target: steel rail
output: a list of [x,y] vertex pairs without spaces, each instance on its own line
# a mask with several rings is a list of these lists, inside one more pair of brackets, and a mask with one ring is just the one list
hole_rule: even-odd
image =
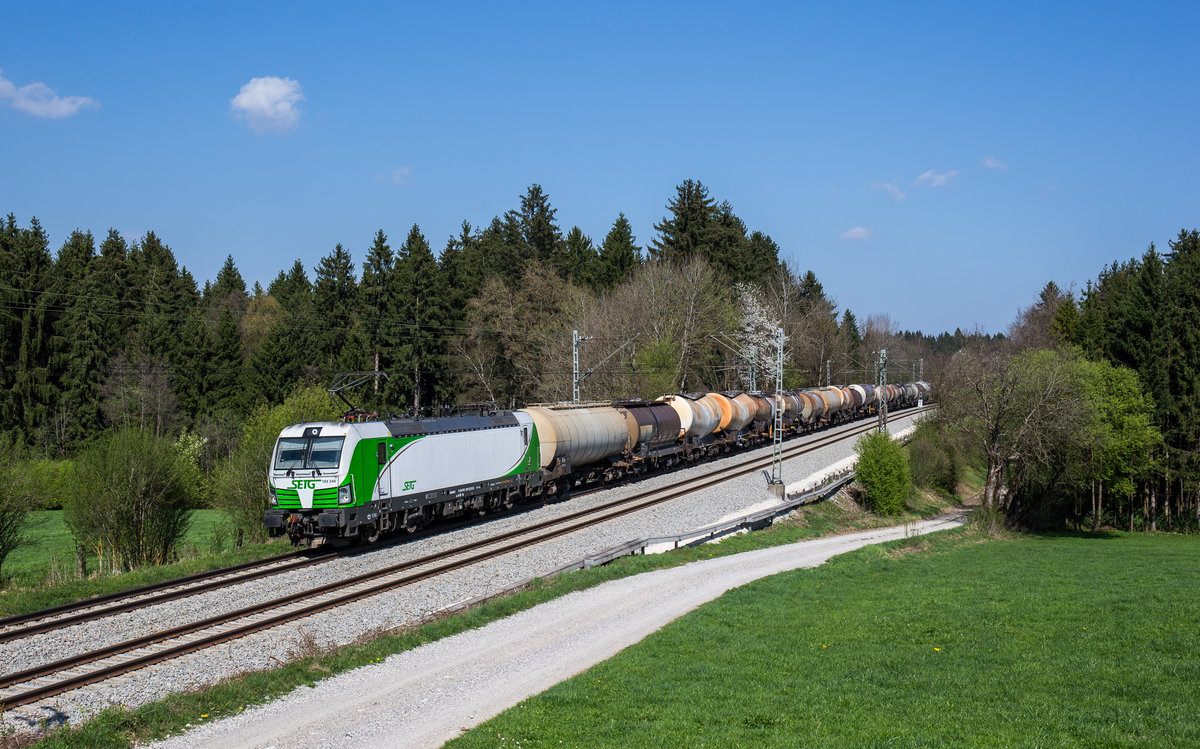
[[[414,541],[432,534],[456,530],[479,522],[478,517],[448,525],[444,525],[367,548],[343,549],[311,557],[291,565],[279,564],[302,556],[307,552],[292,552],[113,593],[0,619],[0,644],[119,614],[293,571],[347,556]],[[585,488],[573,494],[583,496],[612,487],[619,482]],[[28,622],[37,622],[24,626],[17,626]]]
[[[220,576],[284,561],[292,557],[300,556],[304,552],[290,552],[284,554],[197,573],[182,577],[116,592],[87,598],[29,612],[0,618],[0,627],[7,627],[101,605],[116,600],[144,595],[172,587],[180,586]],[[0,642],[4,641],[4,634],[0,634]]]
[[[537,535],[429,569],[375,584],[209,635],[160,649],[0,699],[0,710],[33,702],[144,667],[405,586],[569,534],[677,498],[751,472],[770,464],[771,457],[752,458],[664,487],[649,490],[572,513],[408,561],[181,626],[0,677],[0,689],[72,670],[99,660],[185,636],[298,603],[305,599],[397,574],[540,531]],[[865,424],[788,449],[788,457],[814,451],[875,428],[874,424]],[[923,412],[928,408],[907,411],[905,416]],[[548,529],[571,522],[553,531]]]
[[[6,642],[134,610],[199,594],[330,561],[337,554],[325,554],[282,566],[255,565],[245,574],[234,574],[230,577],[201,574],[199,580],[210,579],[195,585],[188,585],[194,578],[181,578],[152,586],[153,590],[136,589],[96,599],[88,599],[66,607],[65,612],[84,609],[81,613],[58,617],[56,609],[47,609],[25,615],[24,621],[33,620],[37,623],[0,632],[0,643]],[[106,601],[118,601],[112,605],[102,606]],[[225,567],[226,574],[237,571]],[[154,589],[166,591],[154,595]],[[276,561],[284,561],[277,557],[270,557]]]
[[[401,537],[371,545],[342,548],[303,558],[310,550],[297,551],[152,584],[0,619],[0,628],[30,622],[34,624],[0,631],[0,643],[7,642],[187,597],[309,567],[314,565],[416,541],[433,535],[469,527],[485,520],[480,517],[448,522]],[[522,508],[514,508],[508,515],[515,515],[524,509],[535,509],[536,505],[531,503]],[[290,565],[270,566],[297,557],[299,562]],[[83,612],[67,616],[61,616],[75,611]],[[235,574],[247,570],[246,574]]]

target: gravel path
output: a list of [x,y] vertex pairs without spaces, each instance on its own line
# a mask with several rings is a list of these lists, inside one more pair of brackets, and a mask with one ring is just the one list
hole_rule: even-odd
[[[711,559],[614,581],[560,598],[492,624],[389,657],[385,661],[334,677],[251,711],[205,725],[154,746],[164,749],[191,749],[195,747],[390,747],[436,747],[527,698],[612,656],[675,619],[735,587],[783,571],[819,565],[831,557],[865,545],[905,537],[905,528],[878,529]],[[914,531],[924,534],[961,525],[961,514],[917,523]]]
[[[45,722],[50,725],[73,721],[115,704],[133,707],[159,698],[166,693],[193,690],[245,672],[277,667],[311,645],[323,648],[349,643],[367,635],[415,623],[442,609],[549,571],[581,556],[642,536],[679,534],[743,513],[770,500],[761,474],[750,474],[671,502],[481,564],[197,653],[55,697],[52,703],[15,708],[4,714],[4,725],[26,730]],[[9,673],[210,616],[397,563],[707,472],[723,462],[716,461],[439,535],[217,591],[0,645],[0,673]],[[785,479],[807,477],[853,454],[852,438],[784,462]],[[891,422],[892,433],[908,428],[918,416],[901,416]],[[770,447],[724,459],[740,460],[749,455],[770,456]],[[786,444],[790,446],[837,432],[832,430]]]

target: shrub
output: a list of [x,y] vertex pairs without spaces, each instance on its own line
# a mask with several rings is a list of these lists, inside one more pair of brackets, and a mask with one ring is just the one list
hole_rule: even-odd
[[192,489],[192,496],[195,503],[192,509],[201,509],[208,507],[209,493],[209,485],[201,465],[201,459],[206,445],[207,439],[185,429],[175,441],[176,460],[180,478]]
[[42,458],[35,460],[29,459],[24,462],[23,470],[27,472],[32,494],[31,501],[37,509],[48,510],[56,510],[61,509],[66,496],[70,493],[74,474],[74,468],[71,460]]
[[212,503],[214,507],[224,511],[235,529],[242,531],[246,538],[253,540],[266,540],[266,530],[263,524],[263,517],[267,508],[267,481],[270,462],[277,437],[284,427],[301,422],[336,419],[339,413],[325,390],[315,387],[297,389],[282,405],[274,406],[262,405],[252,413],[243,426],[240,442],[229,458],[220,465],[213,479]]
[[32,485],[21,455],[22,450],[18,442],[13,438],[0,435],[0,569],[9,554],[24,543],[25,526],[28,515],[34,504]]
[[908,462],[903,448],[892,440],[886,433],[872,432],[858,439],[856,446],[858,457],[856,480],[863,488],[868,507],[876,513],[896,515],[901,512],[912,490]]
[[957,489],[960,476],[961,460],[958,447],[937,421],[921,421],[907,446],[910,471],[913,483],[917,486],[939,492],[945,495],[952,495]]
[[96,553],[103,566],[128,570],[147,564],[162,564],[171,560],[174,550],[186,533],[199,488],[187,468],[187,460],[172,441],[156,437],[147,430],[125,428],[105,436],[80,456],[77,462],[74,489],[64,505],[64,519],[80,544]]

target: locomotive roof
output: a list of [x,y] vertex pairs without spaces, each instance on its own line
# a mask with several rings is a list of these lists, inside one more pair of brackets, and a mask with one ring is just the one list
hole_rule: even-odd
[[509,410],[486,416],[472,415],[453,416],[418,420],[406,419],[386,419],[384,423],[392,437],[396,437],[477,430],[520,425],[517,417]]

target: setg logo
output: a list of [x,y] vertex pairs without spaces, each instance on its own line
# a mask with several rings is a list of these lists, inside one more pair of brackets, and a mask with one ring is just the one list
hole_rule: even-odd
[[403,491],[410,491],[415,489],[415,485],[416,481],[414,480],[412,481],[405,481]]
[[319,479],[292,479],[292,489],[315,489],[319,483]]

